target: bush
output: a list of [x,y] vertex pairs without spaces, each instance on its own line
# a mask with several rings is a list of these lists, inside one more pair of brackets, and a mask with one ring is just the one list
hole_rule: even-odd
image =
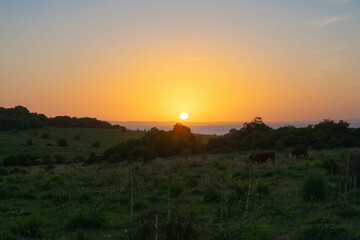
[[40,229],[41,224],[39,220],[35,218],[31,217],[32,218],[25,219],[21,219],[17,221],[14,225],[10,227],[10,232],[11,230],[12,234],[28,238],[29,239],[35,238],[34,239],[42,238],[43,236]]
[[96,148],[99,148],[100,146],[100,142],[98,141],[94,143],[93,142],[92,147]]
[[67,140],[64,138],[60,139],[59,138],[57,142],[58,146],[63,147],[69,146],[68,145]]
[[312,174],[304,181],[303,188],[303,199],[306,201],[320,201],[325,199],[327,194],[326,184],[324,180],[321,175],[316,174]]
[[140,159],[146,161],[152,160],[153,159],[157,157],[157,153],[155,151],[148,147],[144,146],[139,146],[141,147],[135,147],[128,153],[129,159],[135,160],[139,160]]
[[28,147],[29,146],[33,145],[32,139],[28,139],[27,142]]

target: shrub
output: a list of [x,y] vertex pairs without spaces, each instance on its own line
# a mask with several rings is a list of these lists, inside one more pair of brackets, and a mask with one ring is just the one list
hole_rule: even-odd
[[89,210],[87,211],[80,209],[74,215],[70,216],[70,218],[68,222],[66,227],[70,230],[83,229],[98,229],[106,225],[106,219],[103,213],[102,213],[98,210]]
[[304,181],[303,188],[303,199],[306,201],[320,201],[325,199],[327,193],[326,184],[324,180],[321,175],[316,174],[312,174]]
[[269,185],[263,182],[259,182],[257,186],[257,191],[259,194],[264,196],[265,194],[265,196],[269,195],[270,191]]
[[100,146],[100,142],[98,141],[94,143],[93,142],[92,147],[96,148],[99,148]]
[[331,174],[336,174],[338,171],[338,163],[332,158],[327,158],[322,161],[322,167],[327,170],[328,173]]
[[28,147],[29,146],[33,145],[32,139],[28,139],[27,142]]
[[67,140],[64,138],[60,139],[59,138],[57,142],[58,146],[63,147],[69,146],[68,145]]
[[33,217],[30,217],[32,218],[18,220],[14,225],[10,227],[10,231],[15,235],[21,236],[30,239],[34,238],[35,239],[42,238],[43,236],[40,229],[41,224],[39,220]]

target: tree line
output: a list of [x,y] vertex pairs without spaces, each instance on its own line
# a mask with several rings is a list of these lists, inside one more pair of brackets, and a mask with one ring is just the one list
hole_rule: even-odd
[[302,146],[318,150],[325,149],[360,147],[360,128],[350,128],[350,124],[347,122],[342,120],[335,122],[332,120],[326,119],[314,125],[309,125],[305,127],[286,126],[274,129],[265,124],[261,117],[256,117],[253,121],[244,123],[242,129],[232,129],[226,134],[218,138],[210,139],[206,146],[207,151],[211,152],[216,151],[236,149],[241,150],[272,149],[281,150],[289,148]]
[[264,123],[261,117],[257,117],[250,122],[245,122],[241,129],[230,129],[227,134],[210,139],[205,145],[202,141],[201,135],[191,133],[190,128],[177,122],[172,131],[166,131],[153,128],[147,132],[141,139],[132,139],[107,149],[99,159],[103,159],[111,162],[126,160],[150,160],[159,157],[166,157],[178,155],[187,155],[199,153],[220,153],[243,150],[245,151],[250,150],[254,151],[271,149],[280,150],[301,146],[316,150],[325,149],[360,147],[360,128],[351,128],[349,123],[341,120],[337,122],[326,119],[317,124],[304,127],[286,126],[274,129]]
[[95,128],[118,129],[122,131],[126,131],[126,127],[118,125],[113,125],[105,121],[98,120],[95,118],[91,118],[87,117],[81,118],[65,116],[57,116],[53,118],[49,118],[42,114],[34,113],[30,113],[28,109],[22,106],[17,106],[13,108],[6,108],[0,107],[0,131],[15,130],[22,130],[34,128],[40,128],[48,126],[55,127],[65,127],[74,128],[78,127]]

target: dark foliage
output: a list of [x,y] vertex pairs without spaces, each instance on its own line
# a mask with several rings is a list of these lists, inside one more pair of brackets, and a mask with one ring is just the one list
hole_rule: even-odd
[[206,146],[207,151],[214,153],[224,149],[228,151],[232,149],[248,150],[263,149],[276,149],[281,150],[285,148],[291,148],[301,146],[320,150],[321,149],[327,149],[353,147],[359,146],[360,128],[349,128],[349,123],[341,120],[337,123],[333,121],[326,119],[319,123],[313,126],[311,125],[301,128],[297,128],[293,126],[287,126],[276,129],[272,129],[264,123],[260,117],[256,117],[253,121],[244,123],[242,129],[231,129],[228,133],[223,136],[218,138],[210,139]]
[[131,139],[124,143],[121,143],[108,149],[103,153],[102,157],[108,161],[111,162],[126,160],[138,160],[136,159],[150,160],[156,158],[157,156],[164,157],[174,156],[185,152],[194,153],[202,153],[204,148],[199,138],[194,134],[192,134],[190,128],[179,123],[174,125],[173,130],[167,131],[160,130],[156,128],[153,128],[146,133],[141,139]]
[[40,229],[41,224],[40,221],[34,218],[29,218],[31,219],[19,219],[16,223],[16,224],[11,227],[10,230],[12,233],[12,234],[24,237],[28,239],[40,239],[43,237],[42,233]]
[[91,145],[93,146],[91,147],[98,148],[100,147],[100,142],[98,141],[97,141]]
[[19,106],[14,107],[16,108],[11,108],[5,109],[7,108],[0,107],[0,131],[7,130],[11,130],[16,129],[20,130],[32,128],[39,128],[44,126],[48,120],[46,116],[42,114],[32,113],[30,113],[25,107]]
[[18,154],[18,155],[6,157],[3,161],[3,165],[6,166],[28,166],[37,165],[36,159],[37,161],[38,157],[38,156],[31,154]]
[[303,199],[306,201],[320,201],[325,200],[327,193],[326,183],[323,178],[323,177],[317,174],[311,174],[305,181],[303,187]]
[[86,210],[80,209],[78,212],[71,216],[70,215],[69,221],[67,225],[67,229],[71,230],[82,229],[97,229],[105,226],[106,224],[106,219],[104,214],[102,211],[95,209]]
[[85,118],[80,118],[65,116],[59,116],[52,118],[47,118],[44,114],[30,113],[28,109],[19,105],[14,108],[6,108],[0,107],[0,131],[9,130],[15,130],[13,129],[21,130],[33,128],[39,128],[47,126],[58,127],[69,127],[73,128],[76,127],[97,128],[118,129],[123,132],[125,132],[126,128],[117,124],[113,125],[105,121],[98,120],[95,118],[83,117]]

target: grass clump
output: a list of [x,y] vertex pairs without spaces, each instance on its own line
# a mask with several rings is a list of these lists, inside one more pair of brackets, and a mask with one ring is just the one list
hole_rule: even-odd
[[327,222],[328,221],[322,221],[319,223],[315,223],[311,226],[305,229],[299,237],[298,239],[301,240],[306,240],[310,239],[315,240],[343,240],[358,239],[351,236],[347,227],[343,226],[336,226],[335,224]]
[[338,164],[334,159],[329,157],[329,158],[324,159],[322,162],[322,167],[327,170],[328,173],[331,174],[337,174],[338,172]]
[[194,187],[198,185],[198,175],[196,173],[190,172],[186,172],[183,174],[183,178],[185,182],[188,187]]
[[10,227],[10,230],[13,235],[24,237],[28,239],[40,239],[44,236],[43,235],[40,229],[41,225],[40,221],[37,218],[31,217],[30,218],[18,220],[14,225]]
[[98,210],[89,210],[79,209],[74,215],[70,216],[70,218],[68,222],[66,227],[70,230],[83,229],[98,229],[104,227],[106,224],[106,219],[104,214]]
[[327,194],[326,183],[322,176],[318,174],[312,174],[304,181],[303,188],[303,199],[306,201],[320,201],[325,200]]
[[175,181],[171,182],[170,187],[171,196],[174,197],[178,196],[179,195],[184,191],[185,183],[182,181],[176,180],[178,181]]
[[270,189],[268,184],[264,182],[262,182],[262,181],[258,183],[257,188],[257,192],[262,196],[266,196],[270,194]]

